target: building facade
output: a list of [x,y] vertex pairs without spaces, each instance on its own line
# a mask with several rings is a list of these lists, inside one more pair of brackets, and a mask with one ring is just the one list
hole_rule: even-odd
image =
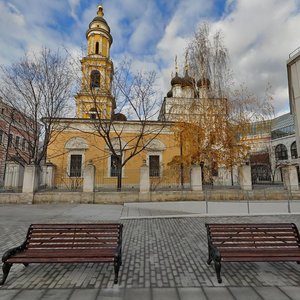
[[[64,118],[57,120],[63,130],[59,134],[53,133],[54,142],[50,143],[47,155],[47,160],[56,166],[55,186],[59,188],[81,186],[84,169],[89,164],[93,164],[96,170],[95,185],[99,190],[115,186],[117,175],[122,172],[122,187],[133,188],[139,187],[140,167],[144,164],[148,165],[152,188],[166,187],[170,188],[183,187],[190,182],[190,169],[184,167],[177,169],[170,165],[173,159],[181,155],[180,145],[175,137],[173,127],[176,122],[192,116],[191,109],[194,115],[200,115],[206,109],[212,106],[223,105],[224,99],[209,99],[209,80],[202,79],[197,82],[189,76],[187,66],[186,67],[184,76],[180,77],[176,66],[176,75],[171,81],[171,90],[164,99],[157,121],[128,120],[122,113],[115,114],[116,103],[112,94],[113,64],[110,58],[110,47],[113,41],[109,26],[104,18],[103,7],[99,6],[97,15],[89,25],[86,35],[87,43],[87,55],[81,60],[82,70],[82,77],[81,88],[76,97],[76,118]],[[213,179],[220,184],[230,185],[237,182],[237,174],[223,170],[215,174]],[[137,146],[143,150],[131,158],[120,172],[119,159],[123,162],[129,157],[132,150]],[[99,126],[110,126],[111,131],[104,137],[99,134]],[[139,135],[141,131],[145,131],[143,135]]]
[[33,139],[30,129],[29,130],[30,119],[23,114],[2,101],[0,100],[0,186],[3,187],[5,179],[5,174],[9,171],[7,167],[8,162],[13,162],[23,166],[29,163],[30,159],[30,146]]
[[[183,188],[189,185],[191,176],[190,169],[178,163],[176,168],[172,163],[182,156],[182,145],[174,133],[174,127],[176,123],[200,116],[211,107],[218,108],[217,119],[226,111],[226,99],[215,99],[210,96],[210,83],[208,79],[201,79],[197,81],[190,77],[186,65],[184,77],[179,75],[177,65],[175,77],[171,81],[171,89],[163,101],[157,121],[151,121],[127,120],[125,115],[121,113],[115,114],[116,104],[112,91],[112,84],[114,73],[113,63],[110,57],[110,50],[113,40],[109,26],[104,18],[103,7],[99,5],[97,15],[89,25],[86,33],[87,45],[87,55],[81,60],[82,72],[81,88],[76,97],[76,118],[62,118],[56,121],[61,129],[53,133],[52,141],[49,145],[47,155],[47,162],[55,166],[54,185],[58,188],[76,189],[82,187],[85,168],[92,165],[95,169],[95,188],[99,191],[116,187],[117,181],[121,176],[123,189],[134,189],[139,187],[140,181],[140,168],[144,165],[148,165],[151,189],[168,188]],[[253,183],[277,181],[281,181],[281,166],[295,159],[297,149],[290,115],[285,115],[269,121],[251,124],[251,129],[246,141],[251,149],[250,159]],[[220,165],[214,166],[214,161],[203,161],[202,171],[209,165],[211,172],[210,177],[206,180],[204,172],[201,177],[211,184],[227,186],[238,184],[238,166],[233,164],[230,168]],[[106,126],[109,130],[106,135],[99,134],[100,130],[105,130]],[[132,151],[137,151],[136,155],[130,157]]]

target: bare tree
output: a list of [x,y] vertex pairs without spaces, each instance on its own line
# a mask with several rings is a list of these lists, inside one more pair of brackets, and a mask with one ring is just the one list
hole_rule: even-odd
[[[2,73],[0,87],[0,95],[4,101],[12,108],[12,116],[13,122],[22,124],[20,133],[28,148],[28,159],[22,162],[36,165],[40,165],[45,157],[50,140],[50,136],[56,129],[56,120],[69,112],[69,102],[74,91],[74,75],[71,69],[70,62],[67,55],[62,55],[59,50],[55,51],[45,48],[39,51],[27,53],[17,62],[9,66],[1,66]],[[47,118],[47,123],[41,122],[42,118]],[[54,141],[53,134],[51,141]]]
[[272,116],[273,110],[271,103],[271,98],[268,88],[264,99],[260,99],[251,93],[242,85],[237,88],[233,86],[232,75],[229,66],[229,53],[224,44],[221,32],[212,33],[208,24],[204,23],[199,28],[187,48],[188,55],[186,65],[189,65],[190,74],[186,73],[183,81],[193,82],[195,98],[191,104],[185,106],[185,114],[183,119],[175,125],[174,130],[179,144],[182,149],[181,158],[174,158],[173,162],[188,165],[195,163],[201,164],[204,168],[205,177],[211,181],[217,167],[221,166],[231,170],[233,166],[238,165],[248,160],[250,147],[247,142],[247,138],[252,122],[265,120]]
[[[84,87],[83,88],[93,102],[94,110],[91,117],[95,119],[92,125],[97,136],[104,140],[107,149],[105,157],[112,155],[114,160],[114,174],[117,178],[117,189],[122,190],[122,169],[131,159],[139,154],[148,147],[151,143],[161,132],[166,124],[162,122],[153,121],[158,114],[161,102],[160,97],[156,88],[156,73],[152,71],[150,72],[143,72],[139,71],[135,72],[130,61],[123,59],[115,71],[113,79],[112,86],[101,85],[100,88],[94,88],[90,78],[83,78]],[[111,98],[107,97],[111,102],[111,112],[99,103],[99,98],[102,93],[111,94]],[[105,82],[105,78],[101,78],[100,82]]]
[[197,80],[209,80],[210,84],[210,96],[216,98],[227,97],[228,88],[232,83],[232,75],[229,66],[229,56],[228,51],[223,42],[223,36],[221,31],[212,32],[209,24],[206,23],[201,24],[188,45],[187,50],[189,67],[191,76]]

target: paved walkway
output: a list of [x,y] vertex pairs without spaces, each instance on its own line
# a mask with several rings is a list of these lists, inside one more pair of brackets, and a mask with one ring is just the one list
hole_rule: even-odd
[[[46,299],[155,299],[189,300],[198,299],[273,299],[300,299],[300,266],[294,263],[224,263],[222,267],[223,283],[218,285],[213,267],[206,265],[207,253],[205,222],[295,222],[300,229],[300,215],[294,214],[246,216],[198,216],[188,217],[193,213],[187,202],[185,206],[172,203],[158,203],[146,206],[129,205],[79,205],[75,204],[63,205],[0,205],[0,254],[8,248],[18,245],[23,241],[29,224],[41,222],[87,222],[121,221],[124,225],[123,254],[123,264],[120,270],[120,278],[118,286],[113,284],[113,266],[108,264],[31,264],[26,268],[22,265],[14,265],[4,286],[0,288],[0,300],[17,299],[27,300]],[[178,214],[185,215],[182,217],[169,217]]]

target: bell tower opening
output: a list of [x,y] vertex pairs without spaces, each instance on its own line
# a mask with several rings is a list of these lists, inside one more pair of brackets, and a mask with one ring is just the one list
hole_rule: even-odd
[[99,42],[96,42],[95,51],[96,54],[99,54]]
[[91,73],[90,83],[90,87],[91,89],[96,88],[100,88],[100,72],[97,70],[93,70]]

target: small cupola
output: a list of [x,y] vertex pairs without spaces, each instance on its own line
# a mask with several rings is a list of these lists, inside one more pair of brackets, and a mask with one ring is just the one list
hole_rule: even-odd
[[167,96],[168,98],[172,98],[173,96],[172,90],[170,90],[169,92],[168,90]]
[[190,77],[188,74],[188,70],[186,70],[185,75],[183,78],[183,86],[186,87],[194,87],[195,83],[195,82],[194,78]]
[[209,97],[210,81],[208,78],[202,77],[199,81],[198,79],[197,85],[199,92],[199,97],[202,98],[207,98]]
[[204,88],[209,89],[210,87],[210,80],[207,78],[202,77],[202,78],[198,80],[197,85],[198,88]]
[[177,85],[181,85],[183,84],[183,80],[182,78],[178,76],[178,72],[176,72],[175,77],[172,78],[171,83],[172,86]]

